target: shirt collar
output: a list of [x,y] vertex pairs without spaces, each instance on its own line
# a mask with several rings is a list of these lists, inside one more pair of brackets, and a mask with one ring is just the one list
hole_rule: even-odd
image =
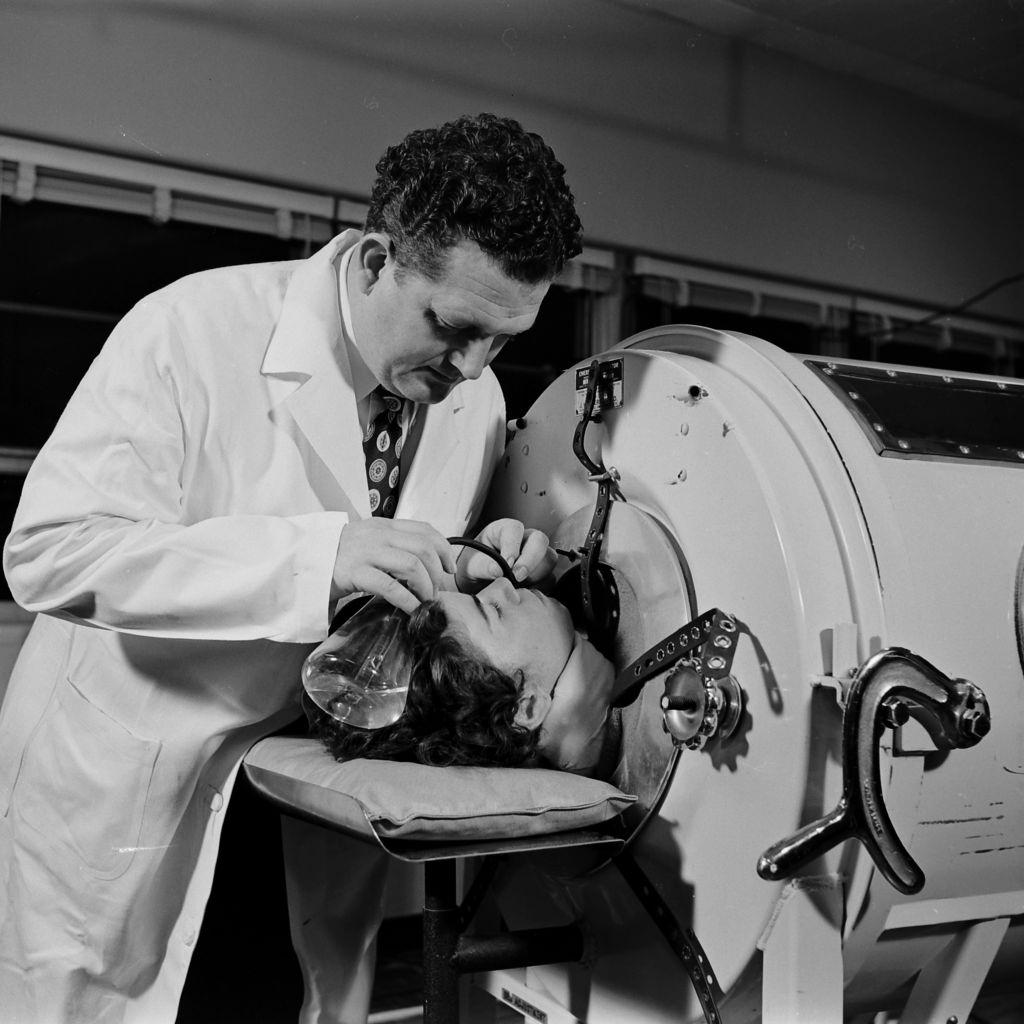
[[352,387],[357,403],[365,400],[379,383],[368,367],[359,350],[354,331],[351,308],[348,292],[348,270],[357,246],[351,246],[342,255],[339,265],[339,301],[343,326],[343,333],[352,376]]

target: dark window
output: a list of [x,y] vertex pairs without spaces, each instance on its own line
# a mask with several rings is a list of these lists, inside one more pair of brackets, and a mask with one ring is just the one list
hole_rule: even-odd
[[770,342],[787,351],[814,354],[823,351],[823,341],[833,334],[830,330],[800,322],[767,317],[757,317],[700,306],[679,306],[637,293],[632,301],[635,332],[670,323],[692,324],[718,330],[748,334]]
[[535,325],[528,331],[509,342],[494,361],[493,368],[502,386],[509,418],[522,416],[550,383],[567,367],[586,355],[581,326],[585,322],[583,306],[587,300],[587,293],[552,286],[542,304]]
[[[46,440],[82,376],[117,321],[143,296],[185,275],[217,266],[294,258],[303,255],[301,242],[284,241],[268,235],[176,222],[158,224],[140,216],[41,201],[18,204],[5,197],[0,200],[0,448],[36,449]],[[21,489],[21,476],[0,476],[0,535],[6,537]],[[0,600],[10,600],[5,580],[0,579]]]
[[679,306],[642,293],[640,282],[635,281],[627,315],[631,322],[631,332],[672,323],[693,324],[719,330],[743,333],[766,340],[789,352],[826,355],[834,357],[1006,376],[1021,376],[1021,368],[1012,345],[1001,352],[989,336],[956,329],[946,336],[934,325],[916,326],[910,321],[894,321],[883,328],[879,317],[852,312],[843,314],[840,323],[816,325],[777,317],[755,316],[703,306]]

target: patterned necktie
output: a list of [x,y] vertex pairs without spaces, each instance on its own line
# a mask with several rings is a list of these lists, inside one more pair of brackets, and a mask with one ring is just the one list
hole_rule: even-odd
[[370,510],[373,516],[392,517],[396,508],[400,483],[400,457],[404,441],[402,434],[402,420],[403,400],[379,386],[370,394],[382,407],[368,426],[363,442],[369,493]]

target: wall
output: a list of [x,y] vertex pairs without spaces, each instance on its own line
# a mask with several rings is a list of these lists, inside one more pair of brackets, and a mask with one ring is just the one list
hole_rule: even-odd
[[[240,4],[225,4],[219,20],[187,4],[7,5],[0,13],[0,130],[80,143],[116,152],[334,189],[364,197],[377,155],[409,129],[480,108],[510,113],[545,135],[568,168],[590,240],[941,305],[953,304],[1024,267],[1021,139],[898,93],[596,0],[522,1],[476,22],[440,15],[410,27],[408,5],[348,0],[349,21],[239,19]],[[979,312],[1024,316],[1024,288],[1017,286],[987,300]]]

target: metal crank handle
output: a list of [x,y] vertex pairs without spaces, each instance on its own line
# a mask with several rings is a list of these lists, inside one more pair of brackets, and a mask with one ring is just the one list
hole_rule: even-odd
[[924,887],[925,876],[899,838],[885,805],[880,777],[879,739],[885,727],[895,727],[912,717],[919,721],[939,749],[967,748],[979,742],[990,729],[990,711],[982,689],[965,680],[951,680],[924,659],[903,648],[891,648],[875,654],[862,665],[851,683],[844,711],[842,752],[843,792],[836,809],[769,848],[758,860],[758,874],[769,881],[788,877],[845,839],[855,838],[861,842],[886,880],[902,893],[914,894]]
[[763,853],[758,860],[757,869],[759,876],[767,880],[784,879],[790,877],[806,864],[820,856],[841,842],[854,836],[856,827],[845,801],[840,801],[839,805],[829,814],[806,825],[792,835],[776,843]]

